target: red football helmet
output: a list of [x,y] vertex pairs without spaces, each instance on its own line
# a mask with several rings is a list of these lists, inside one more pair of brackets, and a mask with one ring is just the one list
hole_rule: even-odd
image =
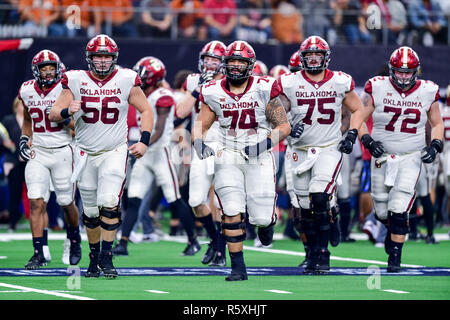
[[[227,78],[231,83],[238,84],[244,83],[252,73],[256,59],[256,55],[254,50],[251,45],[244,41],[239,41],[239,40],[231,43],[227,48],[226,53],[224,57],[225,70],[225,74]],[[235,65],[230,65],[229,62],[231,60],[239,60],[247,62],[247,66],[243,68]]]
[[166,73],[166,69],[162,61],[157,58],[151,56],[147,56],[140,59],[134,66],[133,70],[137,72],[140,77],[142,81],[142,87],[145,88],[152,86],[156,87],[160,83],[165,79]]
[[298,51],[295,51],[291,56],[289,62],[288,68],[290,71],[291,72],[296,72],[300,70],[301,70],[301,65],[300,56]]
[[220,41],[210,41],[203,47],[199,54],[199,58],[198,69],[202,73],[212,68],[204,64],[204,60],[205,56],[216,58],[221,60],[220,64],[213,69],[215,74],[222,72],[223,64],[223,56],[225,55],[226,47],[224,43]]
[[[115,70],[115,66],[117,62],[118,56],[118,47],[113,39],[106,35],[101,34],[92,38],[88,43],[86,47],[86,60],[91,71],[101,76],[105,76],[110,74],[111,72]],[[93,62],[92,57],[95,55],[109,55],[113,57],[110,67],[106,70],[97,68]]]
[[282,65],[277,65],[273,67],[272,67],[269,73],[270,76],[276,79],[283,74],[289,73],[289,69],[286,66]]
[[60,67],[61,65],[61,71],[63,75],[67,70],[66,66],[61,62]]
[[[418,76],[420,65],[419,58],[415,51],[408,47],[404,46],[397,49],[393,52],[390,58],[389,63],[390,77],[393,83],[398,87],[402,89],[413,86],[416,82]],[[408,78],[400,78],[395,75],[395,71],[405,73],[412,73],[412,76]]]
[[[62,65],[61,61],[58,55],[52,51],[46,49],[39,52],[33,57],[32,62],[32,67],[31,65],[33,75],[35,79],[40,86],[44,85],[46,86],[50,86],[60,80],[62,76],[62,69],[61,65]],[[54,76],[52,79],[48,80],[41,77],[40,67],[49,64],[54,64],[56,71]]]
[[[330,61],[330,54],[331,52],[328,43],[322,38],[318,36],[310,36],[301,43],[299,50],[299,54],[302,68],[306,71],[313,74],[322,72],[323,70],[327,69]],[[310,66],[306,57],[307,53],[323,53],[324,56],[322,62],[317,66]]]
[[253,70],[252,75],[259,76],[264,76],[268,75],[268,69],[266,65],[261,61],[260,60],[256,60],[254,66]]

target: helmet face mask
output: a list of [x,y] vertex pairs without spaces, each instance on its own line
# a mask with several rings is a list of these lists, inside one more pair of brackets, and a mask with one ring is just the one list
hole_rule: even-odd
[[[320,37],[316,36],[309,36],[301,45],[299,51],[299,55],[302,68],[306,71],[311,74],[318,74],[327,69],[330,61],[330,56],[331,52],[327,42]],[[322,56],[322,58],[319,57]]]
[[415,85],[418,77],[420,66],[420,62],[418,56],[411,48],[407,47],[401,47],[393,52],[390,58],[389,63],[389,70],[390,78],[394,85],[402,90],[406,90]]
[[32,64],[32,72],[35,79],[39,86],[50,86],[57,82],[61,79],[62,75],[62,64],[57,54],[49,50],[42,50],[33,57]]
[[[107,76],[112,73],[115,69],[118,57],[118,48],[116,44],[113,39],[106,35],[100,35],[96,36],[89,41],[86,47],[86,59],[90,71],[100,76]],[[100,57],[101,63],[98,58],[98,57],[94,59],[94,56],[111,56],[112,58],[111,62],[107,61],[107,59],[101,59]],[[110,64],[108,68],[109,62]]]
[[224,43],[220,41],[210,41],[203,47],[199,54],[198,70],[202,73],[209,71],[213,71],[214,75],[223,72],[223,57],[226,51],[226,47]]
[[225,68],[225,75],[227,79],[230,83],[235,85],[239,85],[243,83],[251,76],[253,71],[256,58],[255,52],[251,46],[247,42],[243,41],[235,41],[227,47],[227,51],[224,58]]

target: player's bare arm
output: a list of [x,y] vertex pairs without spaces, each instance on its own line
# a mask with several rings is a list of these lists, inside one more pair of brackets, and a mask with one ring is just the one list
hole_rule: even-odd
[[142,131],[141,141],[138,142],[129,147],[129,149],[133,155],[137,158],[141,158],[145,153],[150,140],[151,133],[153,129],[154,116],[153,112],[145,95],[140,87],[134,86],[130,91],[129,98],[128,100],[129,104],[136,108],[136,110],[140,112],[141,116],[141,133]]
[[216,118],[216,114],[211,110],[207,104],[203,103],[201,103],[201,108],[193,129],[192,131],[192,135],[191,139],[193,143],[196,139],[201,139],[202,141],[204,137],[209,128],[211,127],[214,122]]
[[30,115],[27,109],[25,107],[23,113],[24,114],[24,118],[22,126],[22,135],[25,135],[31,138],[32,136],[32,120]]
[[347,107],[342,106],[341,115],[341,132],[344,133],[349,129],[350,125],[350,121],[351,115]]
[[70,89],[63,89],[60,95],[53,105],[50,111],[49,116],[49,120],[54,122],[58,122],[66,120],[67,118],[71,116],[75,113],[80,110],[81,106],[81,101],[74,100],[74,97]]
[[351,91],[346,93],[344,98],[343,103],[350,111],[351,113],[350,124],[349,128],[359,130],[364,120],[363,115],[363,104],[357,93],[353,90]]
[[151,136],[149,145],[153,144],[159,140],[163,134],[165,128],[166,120],[168,116],[172,109],[171,108],[161,107],[157,107],[156,109],[157,115],[157,119]]
[[284,107],[286,112],[290,112],[291,110],[291,104],[289,98],[283,93],[282,92],[279,96],[280,100],[281,100],[282,104]]
[[184,118],[188,116],[191,112],[196,100],[195,96],[194,98],[191,93],[187,91],[181,101],[177,104],[176,109],[176,116],[179,118]]
[[286,112],[282,102],[279,97],[274,97],[276,98],[271,99],[268,104],[266,110],[266,117],[269,122],[274,126],[274,128],[269,136],[272,141],[273,145],[277,144],[288,136],[291,130],[291,127],[287,118]]
[[372,98],[368,93],[364,93],[362,97],[363,109],[363,118],[364,120],[358,132],[359,137],[365,148],[367,148],[373,157],[377,158],[381,157],[384,152],[384,148],[381,142],[373,140],[369,133],[369,131],[366,122],[371,115],[374,111],[374,106]]
[[431,105],[430,109],[427,114],[429,123],[430,123],[431,127],[431,140],[437,139],[439,140],[443,140],[444,134],[444,126],[442,117],[439,109],[439,105],[437,101]]

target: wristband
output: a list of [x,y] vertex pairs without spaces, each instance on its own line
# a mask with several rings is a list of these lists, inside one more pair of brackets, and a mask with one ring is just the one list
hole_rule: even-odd
[[60,115],[63,119],[66,119],[70,117],[71,115],[70,116],[68,108],[63,108],[65,109],[61,110]]
[[198,100],[199,98],[200,93],[196,90],[193,90],[191,93],[192,96]]
[[442,140],[437,139],[433,139],[430,145],[431,146],[439,153],[441,153],[443,150],[444,145],[443,144]]
[[141,136],[140,141],[141,142],[148,146],[149,145],[151,133],[147,131],[143,131]]

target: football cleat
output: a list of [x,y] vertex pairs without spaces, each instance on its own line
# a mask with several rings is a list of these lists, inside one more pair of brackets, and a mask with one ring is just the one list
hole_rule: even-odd
[[142,240],[142,242],[159,242],[160,240],[160,236],[155,232],[148,234],[144,234]]
[[38,269],[42,266],[46,266],[47,264],[47,262],[43,255],[41,255],[37,253],[35,253],[30,259],[25,266],[26,269],[29,270],[34,270]]
[[217,249],[212,246],[211,243],[210,243],[207,250],[203,256],[202,260],[202,264],[207,264],[211,262],[215,256],[217,252]]
[[98,265],[99,259],[99,255],[100,254],[91,252],[89,255],[90,261],[90,263],[87,270],[85,274],[85,277],[93,277],[98,278],[100,275],[100,271]]
[[214,267],[225,267],[226,265],[226,259],[225,255],[218,251],[214,258],[213,259],[209,264],[209,266]]
[[330,270],[330,253],[328,250],[324,250],[319,253],[318,262],[316,266],[316,274],[327,274]]
[[201,247],[197,240],[195,238],[192,242],[188,242],[188,244],[184,251],[180,254],[183,256],[192,256],[196,254],[196,253],[200,251]]
[[67,237],[64,242],[64,246],[62,260],[63,264],[68,265],[70,264],[70,241]]
[[112,250],[113,255],[118,256],[128,256],[128,254],[127,247],[119,242],[116,245]]
[[69,253],[69,259],[70,265],[77,265],[81,259],[82,255],[81,244],[81,238],[75,240],[71,240],[70,248]]
[[99,262],[98,266],[101,271],[102,271],[105,278],[112,279],[116,278],[118,275],[117,271],[114,266],[112,261],[113,257],[113,255],[111,251],[106,251],[108,252],[101,252],[99,258]]
[[48,263],[51,262],[51,256],[50,252],[49,247],[48,245],[43,245],[42,250],[43,248],[43,253],[44,257]]
[[263,246],[268,246],[272,244],[274,232],[274,229],[273,224],[272,226],[266,227],[259,227],[257,232],[259,240]]
[[247,272],[246,271],[242,272],[233,271],[233,269],[230,274],[224,279],[227,281],[239,281],[248,280]]
[[387,272],[392,273],[396,273],[401,272],[401,268],[400,266],[401,262],[401,258],[400,254],[392,252],[393,253],[389,254],[388,263]]
[[426,239],[426,243],[429,244],[439,244],[440,242],[438,240],[437,241],[433,235],[429,236],[427,234]]

